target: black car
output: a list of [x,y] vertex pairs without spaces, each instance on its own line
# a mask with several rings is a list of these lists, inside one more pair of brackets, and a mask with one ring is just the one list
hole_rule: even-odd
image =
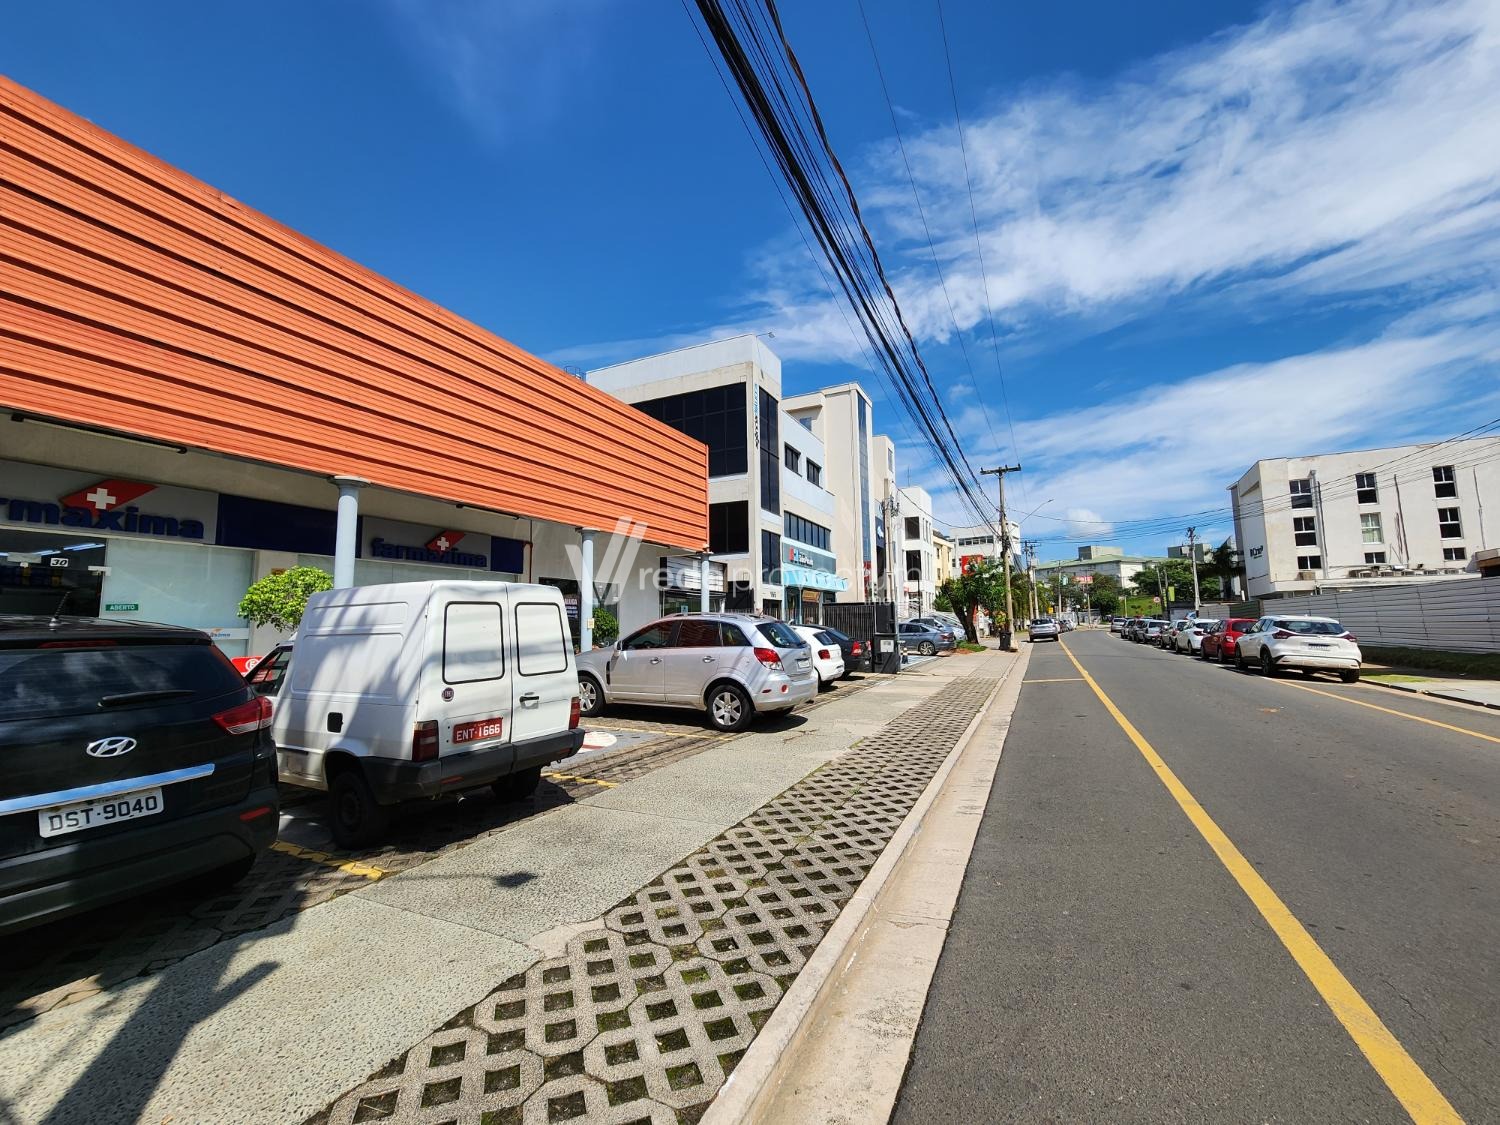
[[241,878],[276,839],[279,817],[274,750],[269,737],[270,703],[254,693],[204,632],[172,626],[99,619],[0,615],[0,887],[0,935],[188,879],[218,888]]
[[869,646],[866,642],[855,640],[838,630],[828,627],[823,627],[820,633],[820,638],[825,635],[838,645],[842,653],[845,672],[843,678],[847,679],[856,672],[868,671],[870,666]]

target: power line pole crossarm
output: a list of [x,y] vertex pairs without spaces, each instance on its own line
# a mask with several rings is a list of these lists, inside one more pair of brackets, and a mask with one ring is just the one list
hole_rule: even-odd
[[1018,651],[1014,646],[1014,617],[1012,595],[1011,546],[1005,499],[1005,475],[1014,472],[1020,472],[1023,467],[1019,464],[1012,466],[1003,466],[992,469],[980,469],[983,476],[995,475],[998,479],[1000,535],[1004,569],[1006,618],[1003,648],[1007,651]]

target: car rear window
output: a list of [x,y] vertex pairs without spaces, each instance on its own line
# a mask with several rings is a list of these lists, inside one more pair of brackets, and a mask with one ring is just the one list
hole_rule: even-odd
[[1341,635],[1346,631],[1340,623],[1332,621],[1315,621],[1288,619],[1277,619],[1274,624],[1276,628],[1301,635],[1336,636]]
[[[184,702],[194,698],[213,699],[244,688],[243,681],[227,658],[215,647],[204,645],[154,645],[64,649],[0,650],[0,721],[98,712],[106,697],[121,697],[118,706],[130,706],[129,696],[139,696],[141,705]],[[151,700],[141,694],[153,692],[187,692],[181,696]]]
[[758,624],[757,628],[760,633],[769,643],[778,648],[790,648],[805,647],[805,642],[800,638],[784,623],[777,621],[770,621]]

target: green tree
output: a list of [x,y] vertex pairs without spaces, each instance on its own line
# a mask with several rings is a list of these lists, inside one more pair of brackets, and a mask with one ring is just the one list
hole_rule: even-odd
[[595,609],[593,616],[593,640],[596,645],[607,646],[611,644],[619,637],[619,622],[615,614],[607,608],[600,607]]
[[963,626],[966,639],[969,643],[978,643],[974,618],[978,609],[986,609],[997,623],[1002,621],[1005,589],[1003,575],[999,564],[988,558],[972,561],[958,577],[945,579],[939,588],[934,604],[958,617]]
[[1095,574],[1091,586],[1089,603],[1096,612],[1106,617],[1116,615],[1119,611],[1122,599],[1122,592],[1119,580],[1115,576],[1104,574]]
[[270,625],[283,632],[294,632],[299,625],[311,594],[332,589],[333,579],[329,573],[315,567],[295,567],[260,578],[250,586],[239,604],[237,614],[257,626]]

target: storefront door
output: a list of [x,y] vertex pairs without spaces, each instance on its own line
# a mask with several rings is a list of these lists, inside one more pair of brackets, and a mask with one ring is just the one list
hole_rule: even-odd
[[64,533],[19,531],[0,525],[0,613],[81,616],[100,616],[107,546],[103,539]]

